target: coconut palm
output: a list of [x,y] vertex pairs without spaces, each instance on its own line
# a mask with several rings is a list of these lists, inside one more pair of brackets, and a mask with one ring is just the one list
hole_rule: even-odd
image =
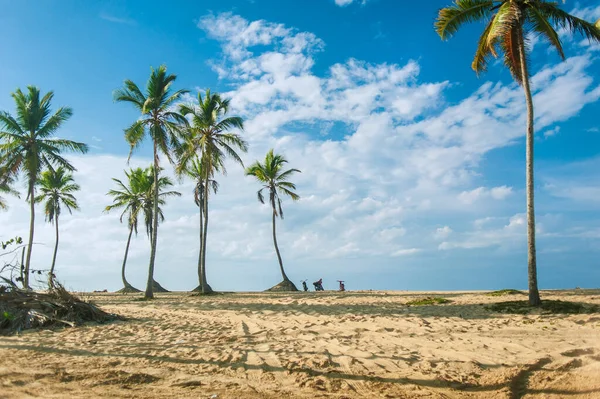
[[16,107],[16,116],[12,116],[8,112],[0,111],[0,163],[6,172],[1,181],[6,182],[9,177],[15,177],[22,173],[25,177],[28,189],[27,199],[30,203],[30,220],[29,235],[23,283],[25,288],[29,288],[29,272],[34,234],[35,216],[34,200],[36,183],[43,169],[57,166],[71,172],[75,170],[72,164],[62,156],[62,151],[74,151],[86,154],[88,148],[86,144],[69,140],[53,137],[59,129],[72,115],[72,108],[62,107],[52,114],[51,103],[54,95],[52,91],[41,97],[39,89],[33,86],[28,86],[27,94],[18,89],[12,94]]
[[[180,172],[192,179],[195,183],[193,192],[195,204],[199,207],[199,233],[200,243],[199,248],[198,269],[199,285],[193,291],[208,292],[212,291],[212,288],[208,284],[204,267],[202,265],[202,246],[204,234],[203,235],[204,197],[205,171],[206,169],[200,159],[196,157],[191,160],[186,169]],[[210,189],[216,194],[220,184],[209,176],[208,184]],[[206,287],[204,291],[202,287]]]
[[[151,138],[153,145],[154,183],[154,190],[153,215],[158,214],[158,193],[159,152],[163,153],[172,162],[171,152],[178,144],[178,135],[182,125],[187,125],[187,120],[180,114],[171,110],[174,105],[188,90],[171,91],[171,87],[176,79],[176,75],[167,75],[167,68],[163,65],[157,69],[151,68],[151,74],[146,86],[146,90],[144,94],[132,80],[125,80],[124,87],[115,91],[114,96],[115,101],[132,103],[142,115],[132,125],[125,129],[125,138],[131,148],[130,155],[142,142],[147,135]],[[158,223],[158,219],[154,218],[152,227],[151,248],[148,277],[145,295],[147,299],[153,298],[154,266],[156,254]]]
[[[225,158],[229,157],[243,166],[242,160],[235,150],[247,152],[247,144],[239,134],[228,132],[233,129],[243,130],[243,121],[241,117],[233,116],[228,116],[230,99],[221,99],[219,94],[206,90],[205,97],[199,92],[197,98],[198,104],[186,104],[180,106],[180,114],[190,119],[190,125],[186,128],[181,146],[178,150],[178,171],[185,170],[188,164],[199,157],[205,169],[204,177],[203,216],[204,214],[203,238],[201,248],[201,267],[204,274],[206,270],[206,247],[208,227],[208,205],[209,179],[217,170],[225,174],[226,170],[224,164]],[[207,283],[202,285],[202,293],[208,293],[213,290]]]
[[73,175],[61,166],[56,169],[50,168],[40,174],[37,184],[41,193],[34,198],[35,203],[45,202],[44,207],[46,221],[55,225],[56,238],[51,267],[48,276],[48,285],[50,289],[54,287],[53,281],[55,276],[54,272],[59,241],[59,218],[61,213],[62,207],[66,208],[71,215],[73,210],[79,209],[74,193],[80,190],[80,186],[74,182]]
[[272,232],[274,245],[278,259],[283,282],[272,288],[279,290],[288,290],[297,291],[296,287],[287,276],[284,270],[282,260],[278,246],[276,236],[276,217],[283,219],[282,201],[281,196],[285,195],[296,201],[300,199],[299,195],[294,192],[296,185],[288,180],[294,173],[300,173],[299,169],[289,169],[283,172],[283,168],[288,161],[282,155],[274,154],[274,150],[270,149],[266,155],[264,163],[256,162],[246,169],[246,175],[255,177],[255,179],[264,186],[257,193],[258,199],[261,203],[265,203],[263,191],[266,190],[269,196],[269,203],[272,209]]
[[[128,254],[131,238],[133,233],[138,234],[138,224],[140,213],[143,213],[146,231],[149,238],[152,238],[153,214],[154,210],[153,197],[154,199],[153,190],[154,172],[153,165],[145,169],[139,167],[125,172],[127,179],[125,184],[120,180],[115,178],[111,179],[117,184],[117,189],[111,189],[107,194],[113,197],[113,203],[105,208],[105,212],[117,209],[123,209],[119,219],[122,223],[124,218],[127,218],[129,233],[122,266],[121,275],[124,288],[118,291],[122,293],[141,292],[127,281],[125,271]],[[159,194],[159,202],[158,213],[160,221],[164,221],[164,215],[160,206],[165,204],[165,197],[178,196],[181,194],[174,191],[165,191],[167,187],[171,187],[173,183],[167,176],[162,176],[158,178]],[[160,285],[154,281],[153,291]]]
[[456,0],[454,5],[440,10],[435,26],[437,32],[443,40],[451,38],[464,23],[483,20],[487,23],[480,40],[471,66],[477,74],[485,72],[490,55],[496,57],[502,52],[504,56],[504,63],[517,83],[523,87],[525,93],[527,112],[526,153],[527,232],[528,236],[528,263],[529,301],[530,305],[537,306],[541,304],[538,289],[535,238],[534,187],[533,163],[534,159],[534,117],[533,102],[530,87],[527,57],[528,49],[528,36],[535,35],[543,37],[556,49],[561,58],[565,58],[561,41],[555,29],[558,28],[579,33],[591,40],[600,41],[600,30],[595,26],[562,10],[557,3],[540,0],[505,0],[501,1],[483,0]]

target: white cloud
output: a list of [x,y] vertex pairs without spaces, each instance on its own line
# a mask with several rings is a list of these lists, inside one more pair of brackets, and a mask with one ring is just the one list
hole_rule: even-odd
[[555,126],[554,128],[547,130],[543,132],[543,136],[544,138],[548,138],[557,135],[560,131],[560,126]]
[[99,17],[104,20],[115,23],[120,24],[133,25],[137,25],[137,23],[135,20],[128,18],[119,17],[103,12],[104,13],[100,13]]
[[421,249],[417,248],[409,248],[407,249],[402,249],[398,250],[391,254],[392,257],[396,257],[403,256],[412,255],[421,252]]
[[452,229],[448,226],[444,226],[444,227],[439,228],[438,227],[434,233],[434,238],[437,239],[445,239],[449,237],[452,233]]
[[512,194],[512,187],[503,186],[499,186],[488,189],[484,187],[479,187],[473,190],[461,192],[458,197],[461,202],[468,205],[472,204],[481,199],[491,198],[497,200],[502,200],[506,198]]
[[363,5],[367,3],[368,0],[334,0],[335,4],[339,6],[344,7],[349,5],[353,3],[358,3]]

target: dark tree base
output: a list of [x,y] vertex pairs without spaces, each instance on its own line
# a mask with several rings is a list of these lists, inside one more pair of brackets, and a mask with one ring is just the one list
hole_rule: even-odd
[[[204,293],[207,294],[213,293],[214,292],[212,288],[208,283]],[[202,293],[202,290],[200,285],[198,286],[191,291],[193,292]]]
[[290,281],[288,280],[284,280],[278,284],[266,290],[266,292],[289,292],[298,291],[297,287]]
[[159,284],[158,282],[154,281],[153,282],[153,292],[158,292],[163,293],[170,292]]
[[115,292],[118,293],[124,293],[122,294],[131,293],[138,293],[142,292],[142,291],[130,285],[129,285]]

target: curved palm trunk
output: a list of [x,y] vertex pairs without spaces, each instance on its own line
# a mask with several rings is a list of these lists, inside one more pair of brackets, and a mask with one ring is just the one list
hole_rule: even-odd
[[139,291],[135,288],[127,281],[125,273],[126,264],[128,256],[128,252],[132,235],[134,228],[133,224],[130,229],[130,233],[129,233],[125,251],[124,258],[122,266],[122,273],[121,271],[123,286],[124,284],[124,290],[135,290],[136,292]]
[[204,222],[202,243],[201,250],[201,260],[202,258],[201,267],[201,293],[209,293],[213,292],[212,288],[208,285],[206,277],[206,245],[207,241],[208,219],[208,193],[209,189],[208,180],[208,173],[205,179],[204,192],[203,204],[204,208]]
[[153,228],[151,240],[151,250],[149,268],[147,283],[145,294],[145,299],[153,299],[153,285],[154,281],[153,277],[157,243],[158,215],[158,196],[159,192],[158,185],[158,167],[157,146],[154,142],[154,176],[153,221]]
[[24,289],[31,289],[29,284],[29,280],[30,272],[29,274],[34,233],[35,218],[34,195],[35,195],[34,188],[34,181],[32,180],[29,185],[30,207],[30,224],[29,239],[27,249],[27,253],[24,273],[23,286]]
[[289,282],[290,281],[284,270],[282,262],[282,260],[278,246],[276,236],[276,211],[274,207],[273,206],[272,219],[272,229],[273,239],[274,245],[278,259],[281,273],[282,275],[283,281]]
[[58,215],[56,215],[55,218],[55,225],[56,239],[53,256],[51,267],[51,268],[48,275],[48,286],[51,290],[54,286],[54,271],[59,241],[59,232],[58,219]]
[[519,54],[521,65],[521,71],[526,99],[527,111],[526,157],[526,185],[527,219],[528,251],[528,272],[529,304],[533,306],[539,306],[541,302],[538,290],[535,237],[534,187],[534,113],[532,96],[529,83],[529,79],[522,27],[518,34],[519,48]]

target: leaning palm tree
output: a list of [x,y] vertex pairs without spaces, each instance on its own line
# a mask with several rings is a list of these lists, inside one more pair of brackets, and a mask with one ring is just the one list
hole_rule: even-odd
[[[142,292],[131,285],[126,278],[125,271],[131,239],[134,232],[137,236],[138,230],[138,224],[140,213],[143,213],[145,221],[145,226],[148,237],[152,238],[153,212],[154,208],[153,203],[153,188],[154,174],[153,165],[145,169],[139,167],[125,172],[127,179],[126,184],[120,180],[115,178],[111,179],[117,184],[117,189],[111,189],[107,194],[113,197],[113,203],[105,208],[105,212],[117,209],[123,209],[119,219],[122,223],[125,217],[128,223],[129,233],[122,265],[121,274],[122,280],[124,287],[117,292],[124,293]],[[164,215],[160,206],[165,204],[165,197],[178,196],[181,194],[174,191],[165,191],[167,187],[174,185],[168,177],[162,176],[158,178],[159,192],[159,204],[158,213],[160,221],[164,221]],[[155,280],[153,283],[153,291],[162,288]]]
[[[192,104],[180,105],[180,114],[190,119],[190,125],[186,128],[181,146],[177,151],[179,162],[177,168],[179,172],[186,169],[189,163],[198,158],[202,161],[202,165],[205,170],[204,175],[203,216],[203,238],[200,251],[201,255],[201,268],[205,274],[206,268],[206,249],[208,226],[208,205],[209,179],[218,170],[225,174],[226,170],[224,164],[225,158],[229,156],[235,161],[243,166],[242,160],[235,150],[247,152],[247,144],[239,134],[228,132],[233,129],[243,130],[243,121],[241,117],[233,116],[228,116],[230,99],[221,99],[219,94],[206,90],[205,97],[199,92],[197,97],[198,105]],[[202,293],[209,293],[213,291],[207,283],[201,285]]]
[[[154,191],[153,214],[158,215],[158,193],[159,152],[163,153],[172,162],[171,152],[178,146],[178,136],[181,126],[187,125],[187,120],[180,114],[171,110],[174,105],[188,90],[179,90],[171,93],[171,87],[176,79],[176,75],[167,75],[167,67],[163,65],[157,69],[151,68],[151,75],[146,85],[146,90],[144,94],[132,80],[125,80],[124,87],[115,91],[114,96],[115,101],[132,103],[141,113],[141,117],[125,130],[125,139],[130,145],[130,155],[136,148],[140,146],[144,138],[149,135],[153,143],[154,183]],[[148,278],[145,294],[145,298],[149,299],[153,298],[154,266],[156,254],[158,223],[158,218],[154,218],[152,228],[151,249]]]
[[[193,191],[195,205],[199,207],[199,229],[200,247],[198,262],[198,269],[199,285],[192,291],[209,292],[213,290],[208,284],[205,270],[202,264],[202,246],[204,234],[203,235],[204,197],[205,171],[206,169],[200,159],[196,157],[192,159],[186,169],[180,172],[193,180],[195,183]],[[208,182],[210,189],[216,194],[220,184],[210,176]],[[202,287],[206,287],[204,291]]]
[[555,29],[558,28],[579,33],[591,40],[600,41],[600,30],[593,24],[571,15],[559,8],[558,3],[541,0],[456,0],[454,5],[440,10],[435,26],[437,32],[443,40],[448,39],[455,34],[464,23],[481,20],[486,21],[486,26],[480,39],[472,66],[477,75],[485,71],[490,56],[497,57],[500,52],[504,54],[504,63],[517,83],[524,88],[527,110],[526,154],[526,178],[528,253],[529,302],[533,307],[541,304],[538,289],[535,238],[534,183],[533,163],[534,159],[534,115],[527,56],[528,50],[527,38],[531,35],[539,35],[546,39],[558,52],[561,58],[565,58],[559,36]]
[[1,179],[4,183],[8,177],[15,177],[21,173],[25,176],[28,189],[27,199],[30,203],[30,223],[23,286],[29,288],[29,272],[34,234],[35,216],[34,200],[36,183],[42,170],[54,166],[61,166],[68,171],[75,171],[73,165],[60,154],[64,151],[74,151],[86,154],[88,148],[86,144],[64,139],[55,138],[54,135],[58,130],[72,115],[72,110],[67,107],[62,107],[52,114],[51,107],[53,92],[49,92],[41,98],[39,88],[33,86],[29,86],[26,94],[19,89],[11,94],[16,104],[16,117],[6,112],[0,112],[0,163],[7,173]]
[[300,199],[299,195],[294,192],[296,185],[287,179],[296,173],[301,173],[298,169],[290,169],[283,171],[284,165],[288,162],[282,155],[274,154],[274,150],[270,149],[266,155],[264,163],[256,162],[246,169],[246,176],[255,176],[255,179],[264,186],[257,193],[258,199],[261,203],[265,203],[263,191],[267,190],[269,197],[269,203],[272,209],[272,228],[273,240],[283,280],[283,281],[271,289],[279,291],[297,291],[296,287],[293,283],[287,276],[284,270],[282,260],[278,246],[276,236],[276,217],[283,219],[283,212],[281,195],[287,195],[295,201]]
[[54,286],[54,272],[59,241],[59,218],[63,205],[71,215],[73,210],[78,210],[79,208],[77,201],[73,193],[80,190],[80,186],[74,182],[72,174],[62,167],[58,167],[56,170],[49,166],[49,169],[41,173],[38,183],[40,194],[34,198],[35,203],[45,202],[44,206],[46,221],[55,225],[56,238],[51,267],[48,276],[48,286],[51,290]]

